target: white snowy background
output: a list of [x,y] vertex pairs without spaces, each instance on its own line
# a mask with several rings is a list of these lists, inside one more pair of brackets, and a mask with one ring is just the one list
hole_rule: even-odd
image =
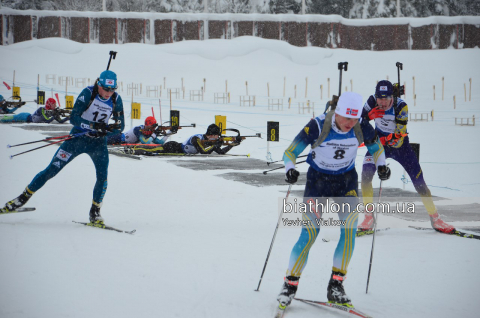
[[[289,185],[257,187],[224,179],[218,175],[234,170],[196,171],[174,165],[169,158],[145,158],[141,160],[110,156],[108,187],[102,212],[107,224],[126,230],[137,229],[134,236],[81,226],[70,221],[87,221],[95,178],[94,166],[88,156],[82,154],[33,196],[27,205],[37,207],[35,212],[0,216],[0,317],[272,317],[292,248],[300,232],[299,228],[279,230],[260,291],[255,292],[278,217],[278,199],[284,197]],[[435,113],[434,121],[422,122],[409,121],[410,140],[421,144],[421,163],[426,181],[434,195],[446,197],[462,197],[463,202],[478,202],[480,167],[479,127],[455,126],[454,117],[480,117],[479,49],[375,52],[293,47],[284,42],[247,37],[231,40],[191,41],[157,46],[137,44],[113,45],[81,44],[62,39],[43,39],[1,47],[0,80],[13,84],[13,71],[24,101],[36,98],[37,75],[49,98],[51,88],[64,101],[65,87],[55,84],[45,84],[45,74],[95,79],[106,67],[110,49],[119,52],[110,67],[124,84],[123,97],[128,131],[130,125],[129,110],[132,97],[127,95],[126,84],[163,85],[164,76],[168,88],[179,88],[183,77],[187,98],[172,100],[173,108],[181,112],[180,124],[197,123],[197,128],[182,129],[171,139],[180,142],[197,133],[203,133],[216,115],[227,115],[227,127],[240,129],[243,134],[263,133],[264,139],[250,138],[230,152],[264,160],[267,152],[266,121],[280,121],[280,142],[269,145],[273,159],[278,161],[293,138],[311,118],[313,114],[298,114],[298,102],[315,101],[315,115],[322,113],[327,99],[327,79],[330,78],[330,95],[338,92],[338,62],[349,61],[348,71],[343,73],[343,85],[367,98],[374,90],[377,81],[386,77],[396,82],[396,61],[405,65],[400,77],[407,85],[406,99],[411,113]],[[380,216],[379,227],[393,227],[377,236],[369,293],[364,294],[372,241],[370,236],[357,239],[345,286],[356,307],[376,317],[478,317],[475,300],[480,288],[478,241],[411,229],[407,225],[429,226],[428,222],[416,222]],[[21,129],[16,125],[0,125],[1,203],[19,195],[37,173],[47,166],[57,148],[53,146],[10,159],[10,155],[26,150],[29,146],[7,149],[7,144],[16,144],[45,138],[41,132]],[[297,295],[302,298],[324,300],[339,230],[323,229],[311,252]],[[340,317],[346,314],[293,302],[287,317]],[[148,98],[144,94],[133,99],[142,104],[142,120],[134,120],[133,125],[140,125],[153,109],[159,118],[159,98]],[[389,160],[393,177],[383,185],[390,188],[403,188],[401,165]],[[286,86],[283,111],[268,111],[267,82],[270,87],[270,98],[283,98],[284,77]],[[213,104],[214,92],[224,92],[226,79],[232,99],[231,104]],[[245,81],[250,95],[256,95],[257,106],[239,107],[239,96],[246,94]],[[202,88],[206,78],[205,102],[189,101],[188,92]],[[164,91],[161,99],[163,120],[168,119],[169,102]],[[359,174],[365,150],[360,148],[356,163]],[[478,226],[480,222],[450,222],[456,226]],[[36,104],[28,103],[19,111],[34,112]],[[294,96],[294,84],[298,94],[289,110],[287,98]],[[0,94],[8,98],[12,94],[2,85]],[[415,77],[416,107],[412,98],[413,77]],[[69,94],[78,94],[82,88],[68,87]],[[236,158],[202,158],[210,162]],[[309,166],[300,164],[298,168],[303,175]],[[445,80],[444,99],[441,94],[442,76]],[[261,175],[261,169],[241,172]],[[319,239],[326,235],[332,240],[326,244]],[[471,101],[468,101],[470,77],[472,81]],[[408,183],[405,190],[414,191],[412,184]],[[464,83],[467,87],[467,103],[464,97]],[[433,100],[433,84],[436,88],[436,101]],[[301,190],[304,186],[296,185],[292,189]],[[320,84],[324,89],[320,100]],[[374,188],[380,185],[375,177]]]

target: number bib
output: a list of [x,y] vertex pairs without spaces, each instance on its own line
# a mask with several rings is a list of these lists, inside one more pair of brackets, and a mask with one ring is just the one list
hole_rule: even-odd
[[108,121],[112,115],[112,102],[111,97],[108,101],[103,101],[99,100],[97,95],[93,101],[89,108],[82,114],[81,118],[87,120],[91,122],[95,122],[108,124]]
[[324,141],[321,145],[315,148],[310,151],[311,159],[316,166],[322,170],[333,171],[345,170],[353,165],[357,154],[358,142],[357,138],[354,135],[353,138],[343,139],[332,139],[328,141]]
[[381,131],[385,133],[386,134],[395,133],[396,126],[395,115],[393,107],[391,109],[387,111],[383,117],[384,118],[378,118],[374,119],[376,129]]
[[[338,132],[338,129],[332,125],[332,126],[328,135],[320,145],[310,150],[310,152],[307,161],[315,170],[330,174],[341,174],[354,168],[359,143],[353,129],[346,133]],[[317,118],[317,123],[320,133],[322,128]]]

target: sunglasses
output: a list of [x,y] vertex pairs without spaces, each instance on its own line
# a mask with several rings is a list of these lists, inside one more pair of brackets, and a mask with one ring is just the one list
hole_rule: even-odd
[[113,88],[105,87],[101,86],[103,90],[105,90],[107,92],[114,92],[118,89],[117,88]]

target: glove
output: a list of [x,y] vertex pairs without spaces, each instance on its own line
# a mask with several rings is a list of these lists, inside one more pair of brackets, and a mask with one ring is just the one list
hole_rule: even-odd
[[172,126],[170,130],[172,135],[173,134],[174,134],[178,132],[178,126]]
[[382,143],[383,145],[387,145],[393,147],[397,146],[403,139],[405,135],[406,136],[408,135],[406,134],[396,133],[392,133],[385,137],[381,137],[385,139],[384,140]]
[[242,137],[238,136],[235,138],[235,142],[231,145],[233,146],[237,146],[240,145],[240,144],[242,141],[243,140]]
[[96,134],[94,134],[98,137],[102,137],[105,136],[109,132],[109,128],[107,124],[105,123],[100,122],[98,123],[95,122],[95,123],[90,124],[90,128],[96,130]]
[[287,171],[285,181],[288,183],[292,184],[296,183],[300,174],[298,171],[292,168],[293,169],[291,169]]
[[385,114],[385,110],[384,110],[377,108],[373,108],[368,114],[369,121],[370,120],[372,120],[376,118],[382,118]]
[[380,180],[385,181],[389,179],[391,174],[391,170],[385,165],[383,165],[378,167],[378,175],[380,179]]

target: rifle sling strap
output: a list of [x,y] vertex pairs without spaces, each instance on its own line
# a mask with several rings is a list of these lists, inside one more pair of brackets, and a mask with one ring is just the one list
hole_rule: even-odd
[[[317,147],[326,139],[330,132],[332,125],[332,121],[335,111],[329,111],[326,115],[325,119],[320,135],[311,147],[311,149],[313,149]],[[359,145],[364,142],[363,135],[360,125],[360,122],[356,122],[358,123],[353,127],[355,134],[356,137],[359,143]]]

